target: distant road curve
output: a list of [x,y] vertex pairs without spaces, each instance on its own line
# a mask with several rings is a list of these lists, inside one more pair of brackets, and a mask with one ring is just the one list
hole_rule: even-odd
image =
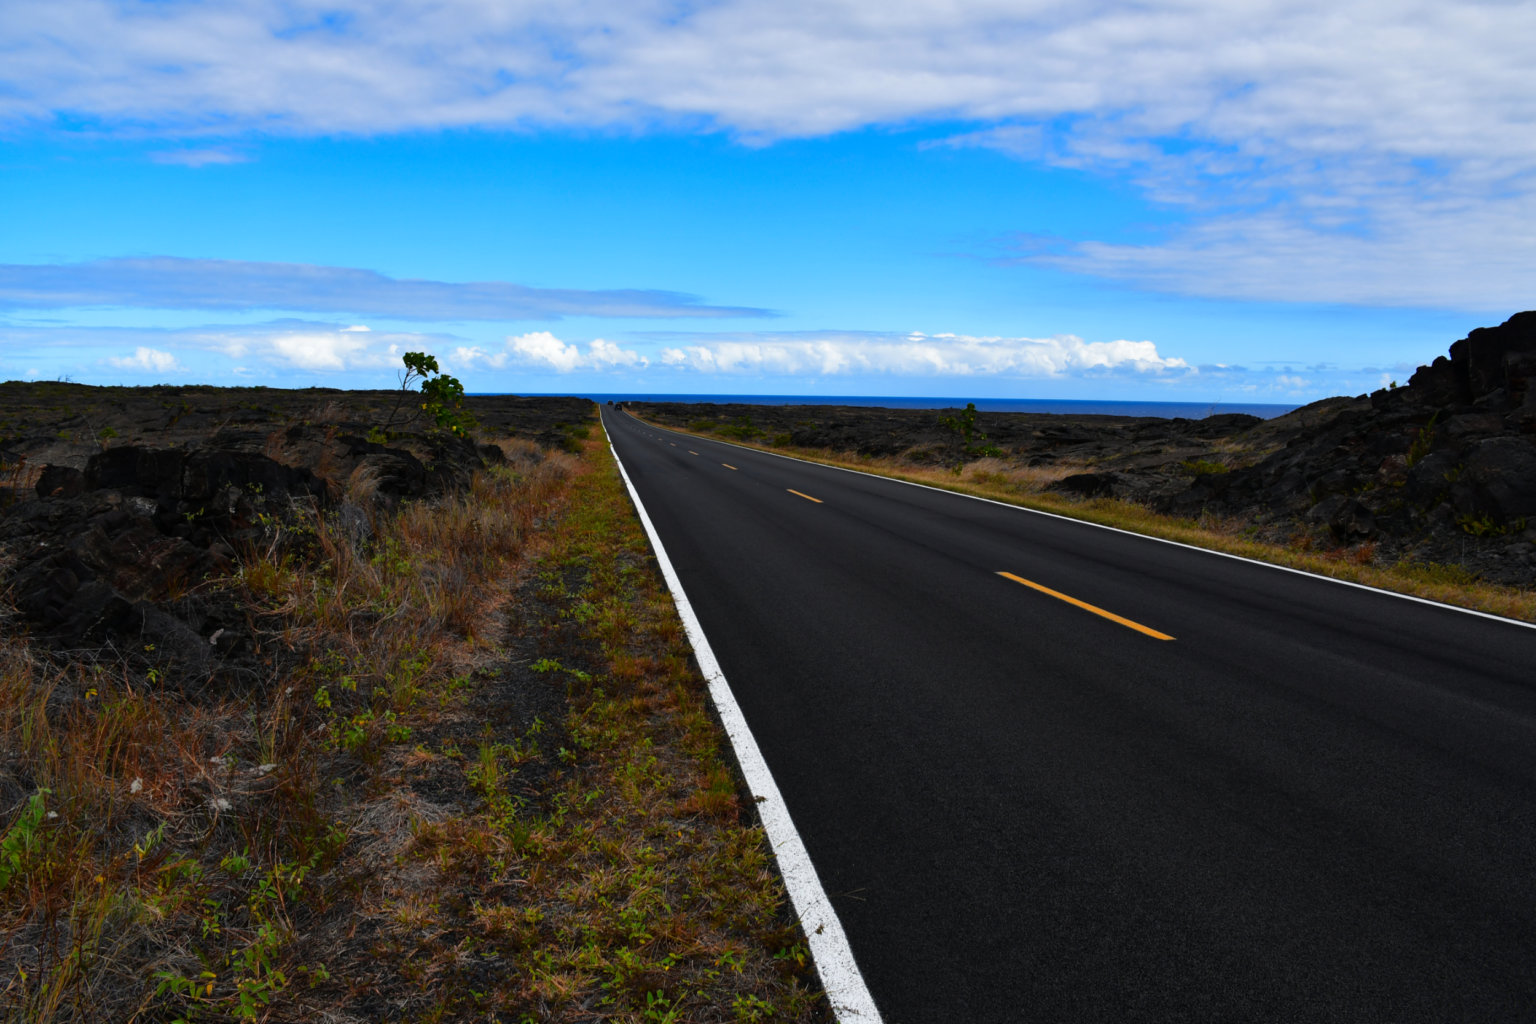
[[1536,1018],[1536,629],[1000,505],[660,430],[604,407],[603,423],[671,561],[829,895],[878,1009],[891,1024],[963,1021],[1498,1021]]

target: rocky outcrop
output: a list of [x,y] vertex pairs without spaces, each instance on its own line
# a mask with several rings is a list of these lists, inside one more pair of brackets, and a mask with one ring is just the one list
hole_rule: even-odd
[[[1536,580],[1536,383],[1536,311],[1518,313],[1500,326],[1477,329],[1450,347],[1449,353],[1416,370],[1405,387],[1384,389],[1351,401],[1335,400],[1327,415],[1294,432],[1281,447],[1255,464],[1199,477],[1180,490],[1155,496],[1152,504],[1171,513],[1239,515],[1286,529],[1323,531],[1335,544],[1378,544],[1386,553],[1461,564],[1489,580],[1528,585]],[[1267,426],[1285,430],[1284,417]]]
[[117,660],[184,687],[203,688],[216,679],[228,686],[260,678],[258,644],[247,606],[217,582],[232,573],[241,554],[303,537],[290,528],[309,515],[335,515],[354,542],[366,542],[375,512],[403,500],[426,498],[466,485],[476,470],[504,459],[501,449],[444,435],[416,438],[412,449],[299,423],[280,432],[226,429],[188,447],[121,446],[92,454],[82,467],[47,464],[37,475],[33,498],[12,504],[0,518],[0,546],[9,556],[6,586],[24,625],[54,650],[70,652],[75,660]]

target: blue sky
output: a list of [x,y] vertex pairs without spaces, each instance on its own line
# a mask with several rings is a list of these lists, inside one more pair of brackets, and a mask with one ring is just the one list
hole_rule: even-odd
[[402,351],[429,350],[472,391],[916,395],[1297,403],[1401,380],[1471,329],[1536,305],[1536,101],[1527,61],[1536,9],[1526,4],[1184,0],[1167,4],[861,0],[600,0],[559,6],[484,0],[312,3],[307,0],[55,0],[0,9],[0,378],[358,387],[392,385]]

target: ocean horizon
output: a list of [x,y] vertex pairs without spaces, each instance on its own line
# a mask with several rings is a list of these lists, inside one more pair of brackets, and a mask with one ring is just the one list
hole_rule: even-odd
[[[940,409],[961,408],[973,401],[978,411],[1200,419],[1217,414],[1242,413],[1266,419],[1277,417],[1298,408],[1297,404],[1204,402],[1177,402],[941,397],[820,395],[646,394],[626,393],[583,393],[579,396],[599,402],[618,401],[775,405],[831,405],[910,409]],[[552,393],[528,396],[553,397]]]

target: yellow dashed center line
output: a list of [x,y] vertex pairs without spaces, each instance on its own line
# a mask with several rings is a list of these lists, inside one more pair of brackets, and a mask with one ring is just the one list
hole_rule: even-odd
[[1175,638],[1085,602],[1013,574],[1001,571],[996,574],[1119,624],[1160,640],[1169,641]]
[[737,467],[725,463],[721,463],[721,465],[728,469],[733,470],[737,470]]
[[817,503],[823,503],[822,500],[803,493],[793,489],[787,489],[789,493],[794,494],[807,500]]

